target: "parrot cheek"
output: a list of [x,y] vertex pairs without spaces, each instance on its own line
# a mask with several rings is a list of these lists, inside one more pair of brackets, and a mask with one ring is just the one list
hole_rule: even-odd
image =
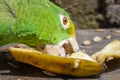
[[70,37],[70,38],[63,40],[58,44],[52,44],[50,45],[46,44],[44,49],[43,52],[51,55],[64,57],[68,56],[73,53],[78,52],[79,52],[79,47],[75,37]]

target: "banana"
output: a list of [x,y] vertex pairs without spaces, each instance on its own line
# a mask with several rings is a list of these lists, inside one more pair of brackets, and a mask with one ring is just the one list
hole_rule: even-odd
[[95,75],[100,73],[104,70],[104,66],[102,66],[106,61],[107,60],[111,60],[113,58],[120,58],[120,41],[118,40],[114,40],[114,41],[110,43],[101,50],[95,53],[91,56],[89,56],[85,53],[82,52],[72,53],[70,56],[66,57],[55,56],[47,54],[44,53],[33,49],[26,49],[10,47],[9,49],[10,53],[15,60],[21,62],[29,64],[44,70],[59,74],[69,75],[76,76],[86,76]]
[[113,41],[107,45],[101,50],[97,52],[91,56],[92,58],[93,59],[99,63],[100,64],[104,64],[106,60],[107,61],[108,61],[114,58],[120,58],[120,40],[115,40]]
[[[104,68],[104,67],[95,61],[93,60],[88,60],[83,58],[83,59],[76,58],[70,57],[65,57],[55,56],[47,54],[34,50],[30,49],[32,50],[17,48],[10,47],[9,49],[10,53],[15,60],[21,62],[29,64],[39,68],[45,70],[55,73],[68,75],[77,76],[88,76],[98,74],[102,72]],[[82,55],[84,55],[83,52]]]

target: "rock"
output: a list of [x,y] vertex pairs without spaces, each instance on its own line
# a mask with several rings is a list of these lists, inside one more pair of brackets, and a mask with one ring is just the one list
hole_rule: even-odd
[[96,35],[93,39],[94,42],[99,42],[103,39],[101,37],[97,36]]
[[105,35],[105,37],[103,38],[107,39],[111,39],[111,35]]
[[105,32],[105,29],[97,29],[94,31],[99,32]]
[[112,30],[112,33],[120,35],[120,30]]
[[86,46],[91,45],[91,42],[89,40],[85,40],[84,42],[83,40],[83,45]]
[[117,23],[115,24],[120,25],[120,0],[106,0],[105,5],[106,3],[106,15],[110,23],[112,24]]

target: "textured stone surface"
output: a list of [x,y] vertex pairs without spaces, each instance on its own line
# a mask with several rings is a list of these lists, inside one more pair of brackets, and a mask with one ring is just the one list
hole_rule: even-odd
[[120,0],[106,0],[105,4],[106,2],[106,17],[109,19],[110,23],[114,24],[115,23],[120,25]]
[[[12,67],[9,65],[8,64],[5,60],[4,61],[0,55],[0,80],[120,80],[120,59],[116,59],[108,62],[107,64],[108,66],[107,65],[107,70],[106,70],[102,73],[98,75],[87,77],[83,77],[81,78],[68,76],[60,75],[58,75],[54,77],[46,76],[45,73],[44,75],[40,69],[33,67],[29,65],[18,63],[20,64],[16,64],[20,66],[17,68]],[[80,48],[86,50],[86,52],[90,55],[101,49],[107,44],[113,40],[115,39],[119,39],[120,41],[120,29],[109,29],[105,30],[78,30],[77,33],[77,40],[79,44]],[[99,42],[93,42],[92,40],[95,36],[99,36],[103,39]],[[86,46],[82,45],[82,42],[85,40],[89,40],[93,43],[90,45]],[[105,34],[106,36],[107,34],[111,35],[111,38],[109,40],[104,38]]]

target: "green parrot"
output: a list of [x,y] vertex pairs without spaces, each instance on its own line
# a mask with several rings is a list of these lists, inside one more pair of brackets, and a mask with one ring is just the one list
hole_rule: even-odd
[[[76,40],[75,27],[67,13],[62,9],[54,4],[48,0],[0,0],[0,53],[4,52],[4,51],[11,54],[12,58],[13,58],[17,61],[29,64],[42,69],[52,72],[60,74],[63,74],[77,76],[86,76],[100,73],[103,69],[103,66],[102,66],[86,54],[81,52],[79,48],[78,44]],[[28,50],[24,49],[23,48],[28,48],[26,49]],[[37,48],[37,51],[33,51],[36,50]],[[43,54],[46,53],[48,54]]]
[[[107,58],[110,56],[120,58],[120,55],[118,55],[120,52],[120,41],[115,41],[110,44],[102,50],[93,55],[92,54],[92,58],[85,53],[81,52],[79,48],[78,44],[76,40],[75,27],[67,13],[62,9],[54,4],[48,0],[0,0],[0,53],[8,51],[8,55],[9,54],[17,61],[29,64],[42,69],[45,70],[56,73],[61,74],[76,76],[86,76],[93,75],[101,73],[104,69],[104,66],[102,66]],[[23,48],[27,48],[28,49],[23,49]],[[43,54],[46,53],[48,54]]]
[[[20,43],[28,45],[33,47],[37,47],[37,48],[41,45],[45,45],[44,50],[47,53],[55,55],[65,56],[67,52],[70,52],[69,50],[72,49],[71,52],[77,52],[79,49],[76,39],[75,34],[75,29],[73,24],[70,18],[66,12],[62,9],[57,6],[48,0],[0,0],[0,46],[2,46],[6,44],[15,43]],[[69,46],[68,47],[68,48],[65,47]],[[53,54],[54,53],[56,54]]]

